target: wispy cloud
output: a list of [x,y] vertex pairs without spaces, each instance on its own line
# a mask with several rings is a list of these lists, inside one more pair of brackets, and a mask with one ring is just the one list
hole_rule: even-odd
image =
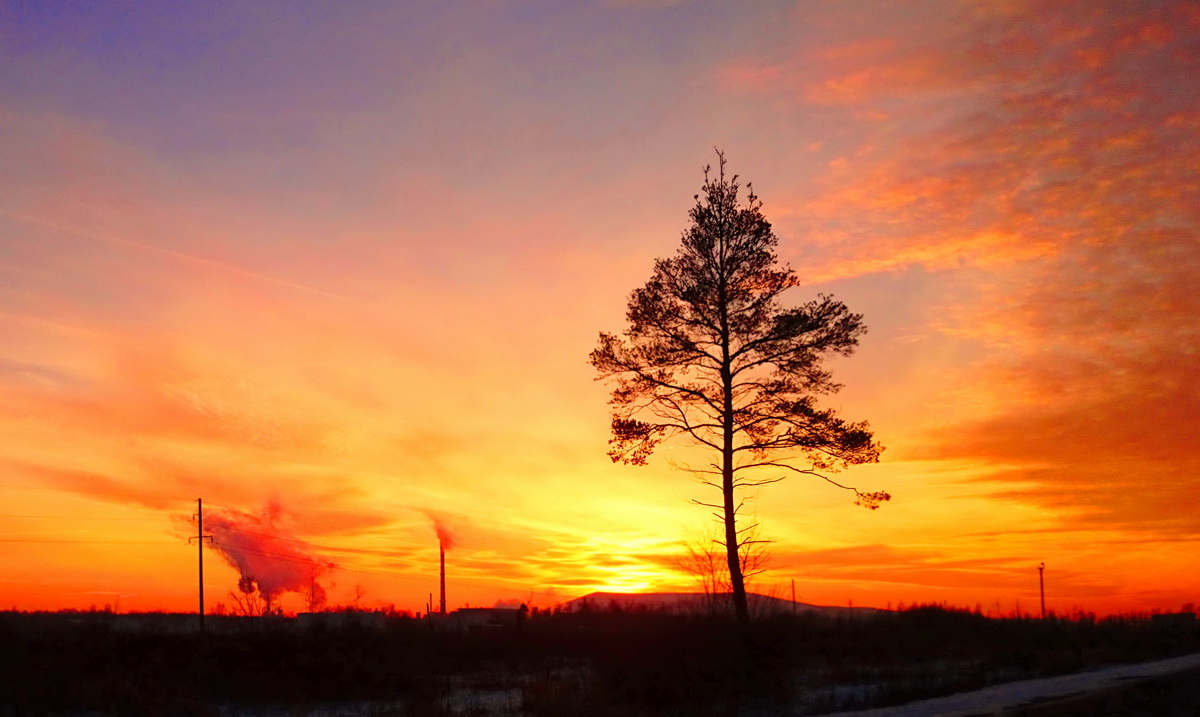
[[248,269],[232,264],[191,254],[120,236],[64,225],[47,218],[14,212],[7,212],[0,208],[0,218],[38,227],[59,233],[88,240],[101,242],[155,257],[164,258],[196,267],[262,282],[266,284],[366,308],[373,308],[371,304],[351,297]]
[[1200,496],[1196,424],[1200,414],[1200,396],[1192,387],[1198,366],[1200,295],[1200,177],[1188,148],[1200,129],[1200,15],[1190,2],[1159,2],[1133,12],[1121,2],[1082,2],[1053,5],[1014,3],[979,6],[965,15],[965,23],[921,44],[860,38],[822,54],[824,79],[792,65],[743,72],[752,91],[793,93],[798,102],[845,105],[848,112],[871,108],[887,116],[877,128],[921,126],[915,112],[932,111],[930,128],[861,147],[831,172],[826,190],[795,208],[796,226],[816,239],[811,277],[819,281],[919,266],[930,272],[977,269],[976,295],[945,311],[941,329],[987,347],[989,357],[961,376],[953,395],[971,397],[986,409],[963,422],[941,427],[921,451],[925,457],[968,458],[1030,469],[996,471],[993,480],[1033,482],[1003,494],[1057,509],[1072,505],[1089,507],[1064,513],[1064,520],[1121,526],[1129,530],[1194,534],[1198,526],[1169,507]]
[[[604,394],[584,360],[598,330],[619,328],[624,294],[644,279],[654,257],[672,251],[713,143],[762,193],[785,255],[813,289],[832,290],[873,329],[856,357],[836,367],[846,414],[871,419],[889,449],[883,465],[860,468],[897,492],[893,511],[850,522],[807,483],[783,483],[764,493],[764,522],[781,515],[778,565],[852,595],[867,580],[881,605],[893,590],[1020,590],[1040,540],[1065,544],[1084,562],[1088,540],[1179,541],[1196,532],[1179,505],[1196,499],[1195,421],[1197,174],[1187,150],[1197,134],[1197,13],[1189,3],[924,1],[920,5],[849,0],[714,5],[637,2],[565,4],[561,12],[527,15],[501,3],[467,15],[439,5],[281,15],[270,10],[223,16],[226,41],[195,47],[187,11],[150,8],[128,16],[101,4],[70,17],[35,10],[0,22],[27,39],[3,83],[0,151],[0,461],[28,504],[59,502],[84,515],[96,510],[160,514],[173,500],[253,507],[279,494],[313,541],[340,546],[348,567],[393,585],[397,602],[424,602],[437,547],[422,509],[450,516],[460,539],[452,569],[475,600],[493,588],[577,591],[685,584],[670,562],[680,532],[708,518],[688,505],[690,485],[663,465],[633,471],[606,462]],[[822,554],[828,544],[870,546]],[[995,530],[1009,539],[956,535]]]

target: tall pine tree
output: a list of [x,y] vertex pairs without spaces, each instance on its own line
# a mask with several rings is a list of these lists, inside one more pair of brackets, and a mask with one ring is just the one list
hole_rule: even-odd
[[850,423],[817,405],[817,397],[841,389],[823,365],[827,356],[851,354],[865,329],[861,317],[827,295],[791,308],[781,302],[782,295],[799,283],[793,270],[779,264],[775,251],[778,241],[751,186],[743,203],[737,176],[726,177],[724,154],[718,151],[719,168],[715,179],[709,167],[676,256],[657,260],[650,280],[630,295],[627,313],[628,327],[622,336],[602,332],[589,360],[601,378],[615,380],[610,457],[615,461],[643,466],[659,443],[677,436],[712,450],[717,457],[708,469],[696,470],[703,482],[720,490],[720,503],[695,502],[715,508],[721,521],[735,613],[744,631],[749,631],[749,614],[739,553],[747,548],[746,526],[738,523],[742,489],[775,483],[791,472],[816,476],[855,493],[857,503],[873,510],[891,497],[886,492],[862,492],[834,481],[824,474],[852,465],[877,461],[881,450],[866,422]]

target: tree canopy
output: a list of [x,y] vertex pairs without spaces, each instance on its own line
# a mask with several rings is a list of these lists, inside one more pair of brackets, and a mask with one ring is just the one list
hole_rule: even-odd
[[724,154],[718,151],[719,169],[714,177],[709,166],[675,257],[656,260],[651,278],[629,296],[626,331],[621,335],[602,332],[590,359],[600,378],[613,380],[610,456],[614,461],[643,466],[659,444],[676,436],[712,450],[717,458],[706,468],[691,468],[705,483],[721,490],[721,503],[702,503],[720,511],[736,613],[742,623],[749,620],[738,555],[746,540],[736,518],[744,503],[740,490],[780,481],[789,472],[814,475],[853,492],[857,503],[873,510],[891,497],[885,492],[864,492],[832,480],[826,474],[852,465],[877,461],[881,450],[866,422],[849,422],[817,404],[817,398],[841,389],[823,363],[830,356],[851,354],[865,330],[861,317],[828,295],[787,307],[781,297],[800,283],[794,271],[777,260],[777,239],[750,184],[743,202],[737,175],[726,177]]

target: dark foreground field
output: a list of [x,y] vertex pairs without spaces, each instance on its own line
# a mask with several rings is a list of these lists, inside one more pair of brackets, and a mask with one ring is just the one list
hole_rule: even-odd
[[[171,631],[187,620],[148,621],[102,614],[0,614],[0,714],[222,715],[529,715],[796,715],[888,705],[1020,679],[1070,672],[1101,665],[1155,659],[1200,651],[1200,632],[1194,622],[1137,617],[1114,619],[990,619],[968,612],[927,607],[862,616],[781,615],[756,621],[753,642],[744,645],[725,619],[625,611],[530,615],[519,627],[483,635],[436,632],[425,621],[394,617],[376,625],[301,629],[289,620],[228,619],[211,625],[207,635]],[[1177,714],[1152,711],[1155,699],[1175,700],[1153,680],[1121,700],[1145,700],[1146,709],[1104,712],[1117,698],[1047,705],[1022,713],[1027,717],[1103,714]]]

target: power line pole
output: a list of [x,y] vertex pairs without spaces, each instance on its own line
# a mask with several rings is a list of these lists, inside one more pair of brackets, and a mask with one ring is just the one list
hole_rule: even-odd
[[197,535],[189,539],[189,543],[195,539],[198,549],[198,561],[199,629],[202,634],[205,630],[204,623],[205,612],[204,607],[203,549],[204,541],[213,542],[213,535],[205,535],[203,529],[203,520],[202,499],[198,498],[196,518],[198,527]]
[[1045,566],[1044,562],[1039,564],[1038,568],[1039,574],[1039,586],[1041,609],[1041,617],[1044,621],[1046,616],[1045,604],[1044,581],[1043,573],[1044,573]]

